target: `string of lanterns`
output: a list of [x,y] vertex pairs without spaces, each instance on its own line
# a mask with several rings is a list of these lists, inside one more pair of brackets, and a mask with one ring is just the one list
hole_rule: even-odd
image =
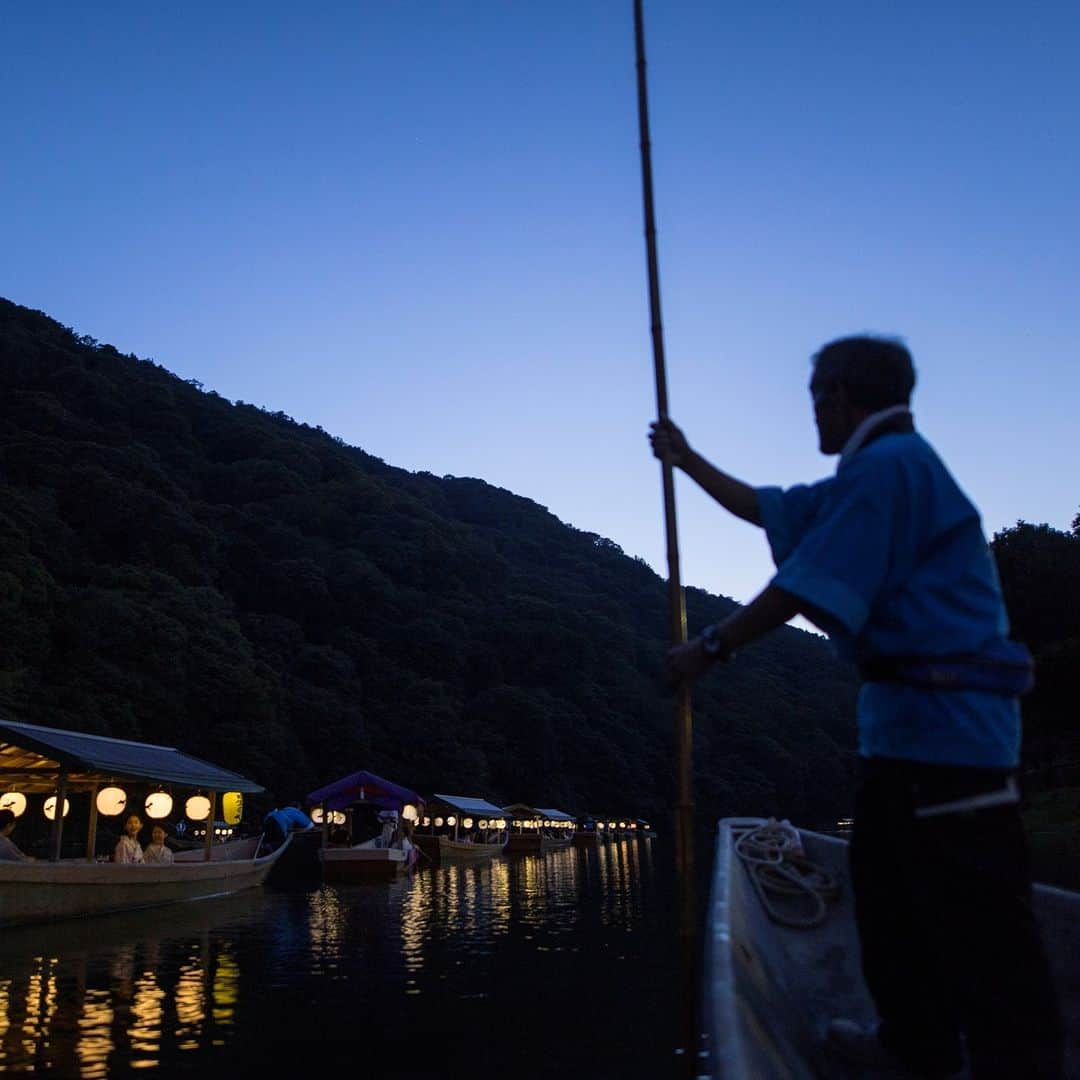
[[[120,816],[128,807],[128,795],[122,788],[110,785],[98,791],[95,802],[98,813],[107,817]],[[166,791],[158,790],[148,794],[143,804],[146,815],[153,820],[160,820],[168,817],[174,809],[174,798]],[[239,792],[226,792],[222,797],[221,803],[223,818],[227,825],[239,825],[243,810],[243,795]],[[192,821],[205,821],[210,814],[211,800],[205,795],[197,794],[188,798],[185,803],[185,816]],[[24,814],[28,805],[26,795],[17,791],[10,791],[0,795],[0,809],[10,810],[17,819]],[[57,795],[51,795],[44,801],[43,813],[47,820],[54,820],[56,815]],[[64,798],[62,816],[67,817],[70,811],[70,799]]]

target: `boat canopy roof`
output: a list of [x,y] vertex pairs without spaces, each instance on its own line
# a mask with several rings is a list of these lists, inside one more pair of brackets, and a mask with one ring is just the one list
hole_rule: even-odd
[[360,770],[315,791],[306,796],[309,806],[321,806],[331,810],[341,810],[360,802],[374,806],[381,810],[395,810],[400,812],[407,803],[421,807],[426,800],[414,792],[366,770]]
[[549,808],[537,808],[538,814],[547,819],[561,821],[575,821],[573,816],[557,809]]
[[[503,816],[505,812],[502,808],[482,799],[435,793],[432,801],[438,801],[460,812],[475,814],[483,814],[487,816]],[[429,804],[429,812],[431,808]]]
[[68,790],[90,790],[101,783],[120,780],[157,782],[216,792],[236,791],[246,794],[261,793],[264,787],[240,775],[169,747],[136,742],[0,719],[0,783],[31,793],[54,792],[61,773],[65,774]]

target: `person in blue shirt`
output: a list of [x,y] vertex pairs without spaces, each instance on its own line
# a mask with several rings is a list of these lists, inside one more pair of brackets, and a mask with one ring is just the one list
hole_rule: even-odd
[[268,813],[264,820],[263,831],[277,843],[283,842],[289,832],[295,829],[303,830],[312,828],[313,824],[310,818],[300,810],[297,805],[293,803],[281,808],[277,808]]
[[839,653],[857,664],[863,680],[856,706],[861,773],[849,859],[864,973],[880,1019],[870,1031],[843,1017],[832,1021],[827,1038],[836,1052],[867,1067],[899,1066],[924,1076],[947,1076],[963,1067],[965,1043],[972,1077],[1063,1077],[1061,1014],[1034,916],[1016,780],[1020,740],[1019,695],[1031,685],[1031,664],[1025,649],[1010,641],[1001,589],[977,511],[929,444],[915,431],[909,403],[916,379],[910,353],[898,340],[858,335],[829,343],[814,355],[810,388],[821,453],[840,456],[835,475],[810,485],[753,488],[708,463],[670,420],[653,423],[650,437],[655,454],[686,473],[729,512],[764,529],[778,572],[757,598],[667,655],[668,672],[673,681],[694,680],[740,648],[800,613],[827,632]]

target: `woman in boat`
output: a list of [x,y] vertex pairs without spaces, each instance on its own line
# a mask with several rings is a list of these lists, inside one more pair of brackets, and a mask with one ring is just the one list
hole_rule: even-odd
[[143,852],[143,862],[147,864],[153,864],[168,865],[173,863],[173,852],[166,846],[166,831],[161,825],[155,825],[152,830],[151,841]]
[[138,835],[142,827],[142,823],[138,815],[132,814],[125,820],[124,833],[118,841],[114,850],[113,861],[117,863],[128,864],[142,864],[144,860],[144,854],[138,839]]
[[15,828],[16,820],[14,813],[8,809],[0,809],[0,861],[34,861],[32,856],[24,854],[11,839],[11,835]]
[[909,352],[899,341],[862,336],[833,341],[815,355],[810,387],[821,453],[841,456],[835,476],[806,487],[756,489],[718,470],[693,450],[680,430],[667,420],[654,424],[651,438],[656,455],[682,470],[731,513],[765,529],[779,573],[755,600],[668,654],[672,679],[693,680],[740,648],[800,613],[827,631],[841,654],[857,663],[864,681],[857,707],[861,774],[849,857],[864,975],[881,1019],[870,1031],[843,1017],[832,1022],[828,1040],[838,1053],[867,1067],[903,1066],[921,1075],[948,1075],[963,1066],[963,1035],[972,1077],[1063,1077],[1062,1019],[1033,911],[1016,778],[1020,740],[1018,695],[1030,686],[1030,656],[1006,638],[1008,623],[999,583],[977,512],[931,447],[915,431],[909,403],[916,377]]

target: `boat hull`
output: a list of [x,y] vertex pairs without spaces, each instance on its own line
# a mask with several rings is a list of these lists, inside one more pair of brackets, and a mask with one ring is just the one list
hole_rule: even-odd
[[[861,976],[852,894],[847,877],[847,841],[801,829],[806,857],[830,870],[840,883],[839,897],[829,903],[825,924],[811,929],[789,928],[770,921],[741,861],[734,852],[734,840],[741,829],[762,824],[761,819],[723,819],[719,826],[706,943],[706,1022],[712,1050],[712,1077],[753,1077],[757,1080],[848,1078],[857,1076],[824,1049],[824,1035],[830,1020],[843,1015],[869,1027],[876,1013]],[[1055,970],[1064,1016],[1076,1018],[1080,1011],[1080,894],[1038,885],[1034,889],[1034,905]],[[1080,1032],[1074,1019],[1068,1036],[1070,1053],[1080,1052]]]
[[261,885],[288,845],[288,841],[271,854],[258,858],[253,857],[260,841],[252,839],[213,846],[211,861],[204,860],[202,852],[180,852],[172,865],[99,863],[73,860],[56,862],[0,862],[0,927],[32,924],[223,896]]
[[348,848],[323,848],[319,853],[324,880],[331,883],[369,880],[376,878],[394,877],[409,870],[416,863],[417,853],[415,848],[407,852],[399,848],[374,848],[352,847]]
[[587,831],[579,830],[574,834],[573,845],[579,847],[594,847],[599,844],[601,837],[599,833],[594,831]]
[[443,836],[432,836],[414,835],[413,842],[434,863],[453,862],[481,862],[502,854],[506,847],[506,842],[495,844],[466,843]]
[[512,852],[522,852],[539,853],[569,847],[573,841],[570,836],[557,838],[534,835],[525,835],[521,836],[511,836],[507,845],[507,849]]

